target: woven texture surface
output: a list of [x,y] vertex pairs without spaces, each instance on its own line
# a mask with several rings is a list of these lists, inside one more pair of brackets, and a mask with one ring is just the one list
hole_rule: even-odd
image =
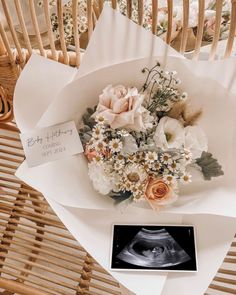
[[[0,87],[0,114],[0,274],[0,294],[7,295],[14,294],[35,295],[56,294],[60,295],[79,294],[101,295],[111,294],[118,295],[131,293],[121,286],[103,269],[98,265],[70,234],[51,209],[42,195],[15,178],[14,174],[16,169],[24,159],[23,153],[19,138],[18,130],[13,121],[12,98],[15,85],[20,73],[33,51],[34,52],[72,66],[79,66],[82,57],[80,47],[85,47],[100,14],[104,0],[87,0],[87,32],[79,36],[77,32],[78,24],[76,20],[78,0],[72,0],[72,19],[74,31],[74,38],[75,52],[68,52],[67,46],[63,30],[63,12],[62,1],[56,1],[56,11],[58,18],[59,41],[55,42],[49,15],[48,0],[44,0],[44,13],[47,26],[47,33],[40,34],[38,21],[33,0],[29,0],[29,7],[34,35],[29,35],[25,26],[23,13],[20,0],[14,0],[20,31],[15,29],[9,7],[9,1],[1,0],[7,26],[4,26],[0,21]],[[236,242],[235,240],[221,267],[206,293],[210,295],[217,294],[236,294]],[[198,27],[192,48],[194,49],[193,58],[197,59],[201,50],[204,15],[204,1],[199,0],[199,8]],[[189,1],[185,0],[183,10],[183,27],[179,35],[179,49],[182,54],[187,49],[189,32],[188,24],[189,8]],[[231,20],[228,38],[222,51],[222,56],[229,57],[233,46],[236,24],[236,1],[232,1]],[[215,57],[219,39],[219,23],[221,18],[222,0],[217,0],[216,29],[209,50],[209,57],[212,61]],[[173,17],[173,1],[167,1],[168,21],[166,36],[166,42],[171,44]],[[158,18],[158,1],[153,0],[151,14],[152,18],[151,27],[152,32],[156,33]],[[144,6],[144,1],[138,0],[138,23],[143,26]],[[133,1],[128,0],[126,14],[130,19],[132,15]],[[111,0],[112,8],[117,8],[117,1]]]

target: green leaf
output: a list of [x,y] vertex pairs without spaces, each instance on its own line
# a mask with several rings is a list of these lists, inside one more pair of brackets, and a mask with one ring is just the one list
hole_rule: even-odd
[[117,205],[126,200],[127,200],[132,197],[132,196],[131,192],[127,191],[123,192],[124,191],[121,191],[117,192],[111,192],[113,193],[108,196],[115,200],[115,205]]
[[224,173],[222,169],[222,166],[218,163],[217,159],[213,158],[212,154],[204,151],[201,156],[200,158],[196,159],[196,163],[201,169],[205,180],[211,180],[212,177],[217,177],[223,175],[224,175]]

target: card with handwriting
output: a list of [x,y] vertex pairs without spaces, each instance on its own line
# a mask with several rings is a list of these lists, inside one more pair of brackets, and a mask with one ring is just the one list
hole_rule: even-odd
[[21,139],[26,158],[27,163],[29,167],[33,167],[49,162],[65,158],[65,157],[75,155],[83,152],[83,147],[74,121],[70,121],[64,123],[44,128],[36,129],[28,133],[20,134]]

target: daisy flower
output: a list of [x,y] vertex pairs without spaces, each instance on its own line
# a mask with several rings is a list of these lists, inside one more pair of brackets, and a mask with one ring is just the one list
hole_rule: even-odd
[[118,152],[120,152],[121,151],[123,146],[122,142],[118,139],[116,138],[117,139],[112,139],[109,143],[109,147],[113,153]]
[[188,173],[186,173],[182,175],[181,178],[181,182],[185,184],[190,183],[192,182],[192,178],[191,180],[192,176]]
[[93,145],[93,148],[94,146],[95,150],[100,151],[104,151],[105,150],[107,145],[106,144],[104,141],[95,141]]
[[166,165],[170,165],[172,163],[172,159],[170,155],[167,153],[163,153],[160,158],[161,162]]
[[130,164],[126,166],[125,171],[125,178],[130,182],[134,184],[137,183],[142,183],[147,177],[148,176],[145,170],[142,165],[136,164]]
[[124,165],[125,164],[119,161],[118,161],[114,163],[113,167],[117,174],[118,173],[123,173]]
[[165,174],[164,176],[163,174],[163,178],[164,182],[165,182],[169,185],[172,185],[176,183],[176,179],[173,175],[169,174]]
[[106,121],[104,117],[100,115],[98,115],[97,117],[96,115],[95,121],[97,124],[102,125],[106,123]]
[[180,170],[180,164],[175,161],[172,162],[172,163],[168,165],[168,169],[173,172],[175,172],[179,170]]
[[162,166],[160,162],[159,161],[155,161],[152,166],[152,167],[155,171],[159,171],[160,170]]
[[152,163],[156,160],[157,160],[157,153],[156,152],[148,151],[145,155],[145,160]]
[[192,152],[191,154],[190,150],[186,149],[184,149],[183,156],[186,163],[186,164],[190,164],[192,162],[193,158],[192,157]]

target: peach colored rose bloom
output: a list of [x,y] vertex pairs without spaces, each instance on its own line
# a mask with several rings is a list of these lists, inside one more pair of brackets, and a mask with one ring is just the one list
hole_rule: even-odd
[[99,97],[99,102],[94,116],[100,115],[104,117],[108,122],[112,129],[123,128],[127,128],[133,130],[139,131],[144,129],[144,126],[142,118],[142,111],[141,107],[144,97],[143,95],[139,94],[137,88],[130,88],[126,89],[124,86],[120,85],[113,87],[111,84],[104,89],[102,94]]
[[148,202],[153,209],[157,210],[161,208],[161,207],[172,203],[176,201],[177,200],[177,196],[175,192],[173,191],[172,187],[165,183],[162,178],[157,178],[155,179],[151,178],[148,183],[146,189],[145,193],[145,197]]

